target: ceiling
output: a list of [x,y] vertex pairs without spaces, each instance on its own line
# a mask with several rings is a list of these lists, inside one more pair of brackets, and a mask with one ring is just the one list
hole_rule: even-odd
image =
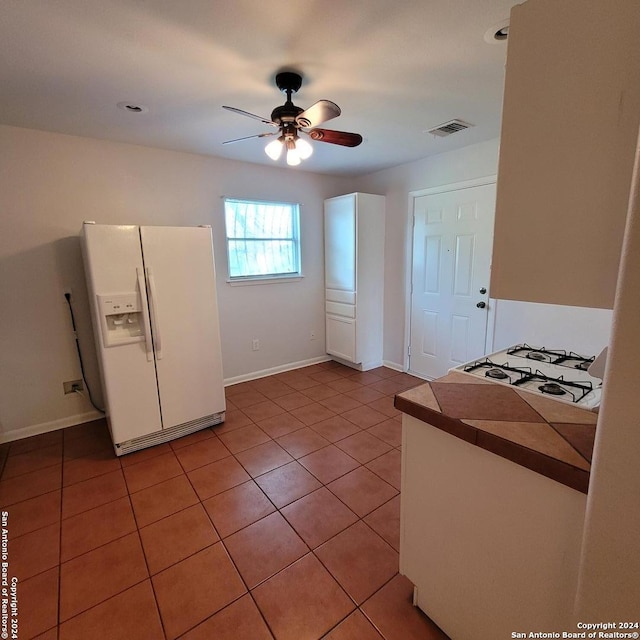
[[[273,82],[277,71],[291,68],[304,74],[303,85],[292,101],[303,109],[323,98],[339,104],[343,114],[324,127],[363,134],[364,142],[355,149],[313,141],[314,154],[296,169],[330,174],[361,175],[499,136],[506,43],[485,42],[485,32],[507,20],[514,0],[358,0],[336,3],[313,0],[16,0],[2,0],[0,26],[0,123],[273,165],[263,151],[267,140],[256,138],[223,146],[223,141],[273,130],[260,122],[222,109],[222,105],[233,106],[267,118],[285,99]],[[476,126],[444,138],[435,137],[425,131],[457,117]],[[117,107],[118,103],[142,105],[149,111],[134,114]]]

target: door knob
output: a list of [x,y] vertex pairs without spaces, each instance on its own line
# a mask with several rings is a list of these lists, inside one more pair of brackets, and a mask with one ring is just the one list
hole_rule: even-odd
[[481,287],[479,290],[480,293],[482,294],[486,294],[487,291],[485,287]]
[[477,308],[478,308],[482,309],[486,307],[486,303],[482,301],[481,301],[476,304]]

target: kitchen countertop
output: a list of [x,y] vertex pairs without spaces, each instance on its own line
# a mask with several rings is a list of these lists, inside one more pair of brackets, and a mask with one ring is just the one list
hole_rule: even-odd
[[396,395],[394,403],[398,410],[475,445],[581,492],[587,494],[597,418],[597,413],[508,386],[456,372],[451,372],[445,376]]

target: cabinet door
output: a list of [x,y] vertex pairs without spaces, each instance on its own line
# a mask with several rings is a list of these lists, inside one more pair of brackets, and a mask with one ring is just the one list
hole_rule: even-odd
[[326,289],[349,291],[354,292],[356,288],[356,227],[355,196],[351,195],[325,201],[325,285]]
[[326,347],[327,353],[343,359],[347,361],[356,363],[356,328],[355,319],[346,317],[326,315]]

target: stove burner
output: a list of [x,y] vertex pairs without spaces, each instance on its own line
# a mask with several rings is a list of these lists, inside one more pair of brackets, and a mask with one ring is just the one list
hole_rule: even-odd
[[551,395],[555,395],[557,396],[566,394],[566,392],[559,384],[555,383],[547,383],[537,387],[542,393],[546,393]]
[[540,361],[544,361],[546,359],[544,355],[542,353],[534,352],[533,352],[526,355],[527,358],[536,360]]
[[493,368],[485,372],[485,377],[489,377],[495,379],[504,379],[508,378],[508,375],[503,371],[497,368]]
[[592,359],[581,362],[575,365],[574,366],[575,369],[586,371],[592,362]]

